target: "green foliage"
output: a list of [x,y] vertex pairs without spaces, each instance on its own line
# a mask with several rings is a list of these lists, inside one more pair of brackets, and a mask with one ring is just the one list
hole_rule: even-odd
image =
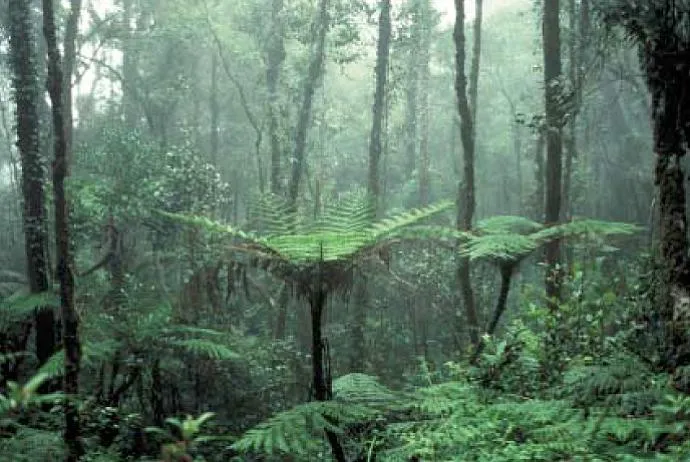
[[461,254],[472,259],[485,259],[499,261],[520,261],[544,244],[557,239],[571,238],[586,239],[596,239],[611,235],[630,235],[638,232],[640,228],[631,224],[585,219],[579,219],[548,227],[523,217],[505,216],[497,216],[483,220],[478,223],[476,234],[468,236],[466,241],[460,250]]
[[344,434],[346,427],[373,419],[377,416],[377,412],[366,406],[340,400],[322,402],[311,402],[298,405],[286,411],[281,412],[246,432],[233,446],[238,451],[242,453],[271,454],[289,454],[306,460],[314,457],[318,452],[323,450],[323,431],[329,431],[340,435]]
[[4,460],[15,462],[63,462],[65,459],[65,450],[62,437],[59,431],[48,431],[22,426],[17,431],[12,438],[0,438],[0,455],[11,457]]
[[52,292],[46,292],[38,294],[31,294],[22,290],[16,292],[4,299],[0,299],[0,330],[13,324],[31,318],[37,309],[53,309],[59,305],[59,300],[56,293]]
[[391,407],[400,399],[400,395],[381,384],[377,378],[366,374],[358,373],[350,373],[334,380],[332,384],[334,399],[349,402],[372,406],[387,406]]
[[[246,241],[246,245],[237,249],[293,264],[308,264],[316,262],[335,262],[351,259],[382,243],[386,239],[392,239],[402,230],[451,207],[453,203],[445,201],[422,209],[411,210],[377,222],[367,224],[363,218],[368,215],[367,211],[370,206],[365,203],[355,207],[347,206],[337,212],[330,212],[330,216],[339,216],[326,226],[322,223],[302,227],[298,232],[261,237],[218,223],[206,218],[161,212],[162,215],[179,222],[202,227],[208,231],[219,232],[232,237],[238,237]],[[270,215],[269,220],[274,220],[277,215]],[[270,224],[275,229],[277,223]],[[284,229],[290,229],[288,224]]]
[[6,395],[0,394],[0,415],[13,411],[19,411],[24,410],[31,406],[39,406],[45,403],[53,403],[65,397],[62,393],[56,393],[44,394],[38,393],[38,389],[51,377],[47,374],[39,373],[31,377],[23,386],[13,381],[7,381],[7,391]]

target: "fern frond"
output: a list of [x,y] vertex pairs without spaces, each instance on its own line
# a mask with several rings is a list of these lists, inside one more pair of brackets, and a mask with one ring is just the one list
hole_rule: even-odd
[[484,234],[530,234],[543,229],[543,225],[525,217],[517,216],[502,215],[487,218],[479,221],[476,228],[479,233]]
[[264,236],[279,235],[297,232],[300,227],[300,222],[298,214],[285,198],[270,193],[260,195],[250,199],[248,204],[249,226],[253,230],[260,235]]
[[238,359],[240,356],[225,345],[205,339],[195,338],[197,339],[168,340],[168,343],[173,346],[181,349],[191,354],[202,357],[206,357],[213,360],[227,360]]
[[399,395],[380,383],[376,377],[370,375],[359,373],[351,373],[338,378],[333,381],[333,387],[334,399],[340,401],[370,405],[389,405],[399,399]]
[[304,457],[308,454],[312,454],[322,447],[322,436],[325,431],[342,434],[346,426],[371,419],[376,416],[376,412],[367,407],[350,403],[342,403],[334,401],[312,402],[298,405],[286,411],[279,413],[245,433],[242,438],[233,444],[233,448],[242,453],[276,454],[281,453]]
[[420,209],[413,209],[382,220],[374,224],[372,236],[375,241],[385,238],[393,237],[398,232],[406,227],[416,224],[425,219],[449,209],[454,206],[454,202],[450,201],[443,201]]
[[59,299],[56,293],[48,291],[36,294],[32,294],[21,291],[0,302],[0,319],[6,321],[22,319],[32,315],[36,309],[50,309],[59,306]]
[[577,219],[569,222],[549,227],[532,234],[533,239],[543,242],[559,238],[578,237],[584,237],[618,235],[631,235],[641,231],[640,227],[632,224],[589,219]]
[[340,200],[335,204],[327,205],[322,215],[311,229],[313,232],[336,233],[341,233],[362,232],[369,228],[374,220],[375,215],[374,202],[365,194],[352,194]]
[[526,236],[519,234],[487,234],[472,237],[461,247],[460,254],[471,259],[484,259],[504,261],[516,261],[522,259],[535,250],[539,244],[532,236]]
[[185,224],[199,227],[209,232],[232,236],[241,238],[241,239],[259,244],[263,243],[263,239],[257,236],[253,233],[244,232],[231,226],[222,224],[203,216],[193,216],[184,214],[167,212],[158,210],[156,213],[166,218]]
[[[110,360],[115,353],[120,347],[120,343],[111,339],[95,342],[84,342],[82,345],[82,355],[81,362],[83,367],[93,366],[102,362]],[[38,372],[52,378],[61,376],[65,373],[64,356],[64,350],[58,350],[41,366]]]

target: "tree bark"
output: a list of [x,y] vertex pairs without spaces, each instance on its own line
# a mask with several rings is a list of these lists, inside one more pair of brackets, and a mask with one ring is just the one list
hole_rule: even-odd
[[[65,101],[63,93],[64,84],[63,71],[57,38],[52,0],[43,0],[43,28],[48,54],[48,88],[52,105],[53,137],[54,144],[53,179],[55,214],[55,234],[57,254],[57,274],[60,286],[60,302],[63,327],[63,342],[65,362],[64,391],[70,398],[65,405],[65,421],[64,440],[68,450],[66,462],[77,462],[84,452],[81,439],[79,414],[76,401],[79,391],[79,377],[81,353],[81,346],[79,338],[79,323],[74,302],[74,280],[72,270],[72,258],[70,252],[69,223],[69,208],[65,188],[65,180],[68,173],[68,158],[67,125],[72,123],[70,113],[65,113],[63,105]],[[73,0],[71,17],[78,23],[80,0]]]
[[376,66],[375,71],[375,87],[374,102],[372,111],[373,115],[372,126],[370,137],[369,152],[368,191],[370,198],[373,202],[374,212],[378,216],[380,193],[380,180],[379,167],[382,149],[382,128],[385,109],[385,102],[391,31],[391,0],[380,0],[380,9]]
[[326,36],[329,28],[329,17],[328,12],[329,0],[320,0],[318,17],[317,22],[318,34],[314,50],[312,54],[304,84],[302,104],[299,113],[299,117],[296,132],[295,144],[293,156],[288,198],[292,207],[296,207],[300,189],[300,184],[304,173],[308,131],[311,120],[313,97],[320,78],[323,72],[325,57]]
[[[501,279],[501,283],[499,295],[491,321],[486,331],[487,335],[492,336],[494,335],[499,322],[506,308],[512,279],[517,262],[505,262],[500,264],[499,268]],[[484,340],[480,342],[476,347],[471,359],[471,364],[475,364],[482,352],[485,346]]]
[[[456,14],[454,32],[456,67],[455,89],[460,123],[461,140],[464,154],[463,181],[458,184],[457,211],[457,229],[464,231],[471,230],[476,203],[474,162],[475,148],[475,123],[467,96],[467,80],[465,74],[465,16],[463,0],[455,0]],[[479,342],[479,333],[478,318],[476,310],[470,276],[470,263],[468,258],[460,257],[458,262],[457,277],[463,301],[468,327],[470,341],[475,347]]]
[[429,201],[430,188],[429,171],[430,167],[429,134],[430,113],[429,106],[430,58],[431,34],[433,26],[431,22],[431,6],[427,0],[423,0],[420,5],[421,10],[420,29],[419,78],[420,101],[419,104],[419,129],[420,133],[419,156],[418,178],[419,196],[419,205],[423,207],[428,205]]
[[[561,74],[560,29],[560,0],[545,0],[543,12],[543,47],[544,71],[547,157],[546,162],[545,221],[548,226],[558,223],[560,218],[562,186],[562,109],[560,101],[562,95]],[[545,245],[545,260],[547,268],[545,286],[550,310],[555,311],[558,305],[561,289],[561,272],[558,267],[560,260],[560,244],[559,240],[553,240]]]
[[272,0],[271,33],[267,54],[267,64],[266,77],[268,96],[268,107],[269,133],[271,153],[271,163],[270,186],[271,193],[277,195],[281,194],[282,187],[281,180],[281,159],[282,155],[278,119],[278,93],[277,89],[282,65],[286,57],[284,42],[284,29],[282,17],[284,5],[282,0]]
[[[211,69],[211,91],[209,103],[211,127],[210,140],[211,161],[214,167],[218,167],[219,135],[219,113],[220,111],[218,101],[218,56],[216,52],[212,52]],[[221,53],[220,49],[217,53]]]
[[137,72],[136,68],[138,59],[133,38],[133,34],[131,24],[132,19],[135,15],[133,0],[123,0],[123,21],[122,28],[123,40],[122,51],[123,55],[122,62],[122,108],[125,124],[127,128],[132,129],[137,127],[139,114],[136,99]]
[[[11,1],[9,5],[10,23],[10,55],[13,72],[13,82],[17,122],[17,146],[20,154],[22,171],[23,214],[25,241],[25,253],[27,261],[27,276],[31,293],[35,294],[47,291],[49,287],[48,279],[47,244],[44,192],[44,160],[41,155],[39,106],[42,93],[38,81],[38,72],[37,39],[34,34],[31,4],[25,1]],[[36,354],[40,365],[44,364],[55,352],[54,312],[51,307],[38,307],[35,313],[36,341]]]

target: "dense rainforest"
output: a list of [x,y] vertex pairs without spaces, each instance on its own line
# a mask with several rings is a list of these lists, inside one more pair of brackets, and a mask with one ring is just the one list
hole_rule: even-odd
[[690,0],[2,0],[0,10],[0,462],[233,461],[690,461],[690,259],[687,226],[687,152],[690,147]]

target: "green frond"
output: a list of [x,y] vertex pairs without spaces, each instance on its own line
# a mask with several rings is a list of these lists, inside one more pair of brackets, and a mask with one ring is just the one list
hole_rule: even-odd
[[[334,221],[328,226],[329,232],[321,225],[316,225],[315,229],[309,229],[301,233],[285,233],[262,238],[213,221],[205,217],[192,217],[183,215],[159,212],[166,217],[181,223],[201,227],[206,230],[244,239],[247,244],[234,246],[234,250],[255,254],[260,253],[265,257],[281,260],[286,263],[299,265],[323,261],[327,262],[342,261],[353,257],[360,252],[387,239],[393,238],[404,229],[453,206],[452,202],[446,201],[421,209],[411,210],[366,226],[364,217],[367,213],[364,206],[356,207],[341,216],[340,221]],[[415,235],[411,232],[406,234],[406,238],[411,238]],[[425,234],[420,232],[422,239]]]
[[480,220],[477,224],[476,229],[481,234],[530,234],[543,229],[543,225],[525,217],[518,216],[500,215]]
[[370,405],[390,405],[399,399],[399,395],[380,383],[376,377],[370,375],[359,373],[351,373],[338,378],[333,381],[333,391],[335,400]]
[[[81,359],[82,367],[87,367],[96,365],[111,359],[120,346],[120,343],[112,339],[107,339],[102,341],[92,342],[87,341],[82,343],[82,357]],[[65,370],[64,361],[64,350],[58,350],[43,364],[39,370],[39,374],[44,374],[51,378],[62,376]]]
[[376,416],[376,412],[367,407],[351,403],[343,403],[334,401],[311,402],[298,405],[286,411],[279,413],[245,433],[240,440],[233,444],[233,448],[241,453],[274,454],[282,453],[300,457],[315,457],[315,452],[322,448],[324,431],[328,431],[338,434],[342,434],[346,426],[369,420]]
[[50,309],[59,306],[59,299],[56,293],[48,291],[36,294],[31,294],[24,291],[20,291],[0,302],[0,325],[8,325],[13,322],[32,316],[37,309]]
[[181,349],[193,355],[214,360],[227,360],[238,359],[240,356],[225,345],[205,339],[196,338],[196,339],[169,340],[168,343],[173,346]]
[[432,216],[449,209],[454,206],[454,202],[450,201],[443,201],[420,209],[413,209],[382,220],[374,224],[372,236],[374,241],[378,241],[382,239],[394,237],[399,232],[403,229],[409,226],[414,225]]
[[331,205],[326,205],[322,214],[311,229],[314,233],[341,233],[362,232],[368,229],[374,220],[375,213],[374,202],[365,194],[354,194],[340,200],[336,203]]
[[300,219],[294,208],[290,206],[289,202],[283,197],[268,193],[257,196],[250,199],[248,204],[249,228],[253,230],[260,235],[264,236],[279,235],[296,232],[300,227]]
[[299,264],[305,262],[322,261],[329,262],[347,258],[373,242],[370,234],[363,232],[333,232],[329,233],[323,232],[305,234],[273,236],[266,239],[267,244],[275,254],[279,255],[283,260]]
[[559,238],[580,237],[602,237],[612,235],[631,235],[641,231],[640,227],[632,224],[589,219],[576,219],[569,222],[549,227],[533,234],[532,237],[537,240],[543,242]]
[[254,234],[245,232],[228,225],[225,225],[203,216],[193,216],[184,214],[165,212],[160,210],[155,212],[164,217],[180,223],[199,227],[209,232],[237,237],[250,242],[262,243],[262,239]]
[[503,261],[517,261],[525,257],[535,250],[539,244],[532,236],[526,236],[519,234],[487,234],[485,235],[473,236],[460,248],[460,254],[471,259],[485,259]]

